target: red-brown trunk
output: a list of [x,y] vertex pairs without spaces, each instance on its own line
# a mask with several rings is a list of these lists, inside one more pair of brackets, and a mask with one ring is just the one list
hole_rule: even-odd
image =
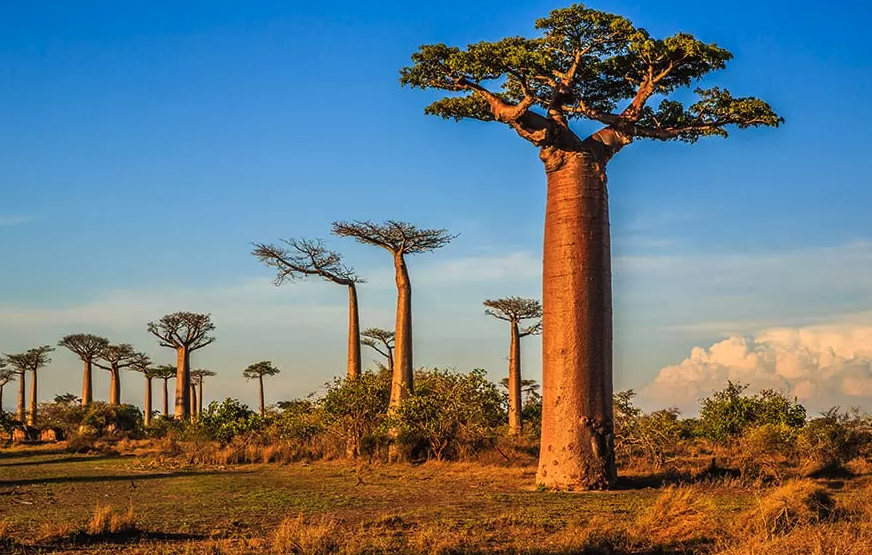
[[197,407],[197,414],[199,417],[202,413],[203,401],[203,378],[198,383],[199,395],[199,399]]
[[396,255],[394,259],[395,265],[395,277],[398,294],[395,333],[395,349],[392,373],[392,387],[390,401],[390,407],[395,408],[413,392],[413,359],[412,336],[411,287],[407,266],[402,255]]
[[511,329],[511,338],[510,343],[509,366],[509,429],[510,435],[516,436],[520,435],[522,429],[521,414],[521,371],[520,348],[520,337],[518,321],[510,321]]
[[17,405],[17,412],[16,417],[19,422],[25,423],[26,413],[26,372],[22,372],[18,375],[19,383],[19,387]]
[[113,366],[110,370],[110,394],[109,405],[116,405],[120,404],[120,372],[118,368]]
[[190,389],[190,403],[191,411],[190,418],[193,423],[196,418],[196,408],[198,404],[197,401],[197,392],[195,384],[191,384]]
[[30,396],[30,410],[27,419],[27,424],[35,427],[37,418],[37,372],[32,370],[32,380]]
[[92,369],[92,363],[91,359],[86,359],[84,363],[83,384],[82,399],[81,405],[90,405],[93,401]]
[[189,352],[186,347],[177,348],[177,370],[176,385],[175,412],[174,416],[176,420],[184,420],[190,418],[190,397],[189,393],[190,383]]
[[5,413],[3,407],[3,390],[5,386],[5,384],[1,384],[3,385],[0,385],[0,415],[6,414]]
[[258,375],[259,383],[259,393],[260,411],[260,415],[263,416],[265,415],[264,391],[263,384],[263,375]]
[[543,399],[542,432],[537,482],[547,487],[563,489],[600,489],[612,486],[616,480],[613,446],[612,384],[612,315],[609,222],[605,167],[588,154],[566,153],[561,164],[552,166],[553,159],[545,159],[548,185],[544,240],[543,283]]
[[152,378],[146,378],[145,406],[145,410],[144,421],[146,426],[150,425],[152,410]]
[[353,380],[357,379],[361,373],[360,325],[359,324],[359,313],[357,293],[355,283],[349,284],[349,315],[348,338],[348,354],[347,375],[348,379]]
[[163,413],[164,417],[169,416],[168,405],[168,379],[163,379]]

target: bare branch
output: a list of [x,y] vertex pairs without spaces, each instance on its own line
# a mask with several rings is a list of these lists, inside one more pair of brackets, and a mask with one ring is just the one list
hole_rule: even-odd
[[207,335],[216,328],[211,321],[210,314],[201,314],[189,312],[178,312],[163,316],[158,322],[149,322],[146,329],[158,339],[161,346],[178,349],[183,347],[193,352],[214,342],[215,338]]
[[371,221],[355,221],[348,222],[332,222],[332,233],[340,236],[351,237],[362,243],[381,247],[397,255],[422,253],[432,251],[442,247],[458,236],[449,234],[446,229],[419,229],[415,225],[405,222],[389,220],[382,224],[378,224]]
[[252,253],[264,264],[277,270],[275,284],[280,285],[286,281],[310,275],[315,275],[341,285],[349,286],[365,281],[356,275],[353,269],[343,264],[341,255],[327,248],[321,239],[291,239],[283,241],[289,248],[263,244],[255,244]]

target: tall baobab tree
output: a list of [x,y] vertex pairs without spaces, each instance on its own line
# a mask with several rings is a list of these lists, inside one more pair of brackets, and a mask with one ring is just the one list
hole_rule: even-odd
[[6,360],[0,357],[0,415],[4,414],[3,405],[3,389],[10,381],[14,380],[16,374],[13,370],[6,367],[7,365]]
[[[469,119],[504,123],[537,148],[547,177],[543,262],[543,411],[538,483],[555,489],[605,489],[615,483],[612,393],[612,290],[606,168],[613,156],[636,139],[695,141],[703,136],[727,136],[727,127],[778,126],[784,121],[762,99],[739,98],[720,88],[697,89],[698,101],[688,106],[666,97],[675,90],[692,85],[707,74],[725,67],[732,54],[716,45],[704,43],[683,32],[661,40],[622,17],[576,5],[552,11],[534,24],[541,34],[535,38],[513,37],[471,44],[465,49],[439,44],[423,45],[411,56],[412,64],[399,72],[402,86],[449,91],[452,95],[431,103],[424,113],[457,120]],[[586,120],[599,127],[592,135],[578,134],[569,124],[574,119]],[[647,104],[655,97],[663,99],[655,110]]]
[[394,359],[393,355],[395,336],[395,332],[379,328],[367,328],[361,332],[362,339],[361,343],[373,349],[387,359],[387,370],[392,373]]
[[282,241],[286,246],[255,244],[252,252],[262,263],[277,270],[275,281],[276,286],[302,277],[315,275],[333,283],[348,287],[349,304],[348,346],[347,375],[349,379],[356,379],[361,373],[360,334],[357,285],[366,282],[358,277],[353,269],[345,265],[340,254],[327,248],[321,239],[291,239]]
[[27,425],[34,426],[37,419],[37,371],[52,362],[48,355],[54,348],[48,345],[43,345],[18,354],[6,355],[7,359],[19,375],[20,382],[18,408],[18,419],[24,421],[24,393],[25,371],[31,371],[30,409],[26,416]]
[[248,380],[253,379],[257,379],[259,383],[259,399],[260,415],[265,416],[265,410],[263,380],[263,376],[273,376],[279,373],[281,371],[272,365],[271,361],[261,361],[251,365],[243,371],[243,376]]
[[109,346],[109,340],[103,337],[91,334],[80,334],[65,335],[59,342],[58,346],[64,347],[76,354],[80,358],[84,365],[82,397],[81,404],[86,405],[91,404],[93,400],[93,393],[92,366],[94,359],[98,357],[102,350]]
[[[123,343],[125,344],[111,345],[104,348],[99,354],[99,358],[94,360],[94,365],[110,372],[110,388],[109,405],[117,405],[121,403],[121,383],[120,370],[127,368],[141,368],[146,367],[150,364],[150,360],[145,354],[136,351],[131,344]],[[105,363],[98,362],[102,359]]]
[[509,402],[509,430],[511,435],[519,435],[522,429],[521,412],[522,405],[521,398],[521,338],[541,332],[541,321],[523,330],[520,327],[522,320],[542,318],[542,307],[538,300],[515,297],[508,297],[501,299],[484,301],[485,313],[498,319],[508,322],[510,326],[509,372],[508,380]]
[[397,299],[395,337],[395,358],[393,371],[390,408],[395,409],[413,390],[412,314],[411,310],[412,292],[405,256],[433,251],[446,245],[457,235],[451,235],[444,229],[420,229],[409,223],[389,220],[382,224],[367,221],[333,222],[331,231],[336,235],[353,238],[359,242],[383,248],[392,254],[395,270],[395,280],[398,293]]
[[145,427],[150,424],[153,411],[152,380],[158,377],[156,373],[156,368],[151,366],[151,361],[146,358],[131,366],[131,369],[142,374],[146,381],[145,394],[144,421]]
[[168,393],[168,381],[176,377],[177,375],[177,368],[172,365],[164,365],[153,368],[154,378],[163,380],[163,416],[169,416]]
[[147,327],[148,331],[158,339],[161,346],[175,349],[177,353],[177,364],[175,414],[177,420],[188,419],[191,413],[189,387],[190,389],[190,354],[213,343],[215,339],[208,334],[215,329],[209,314],[201,314],[189,312],[177,312],[163,317],[157,322],[150,322]]
[[196,415],[199,416],[202,412],[204,400],[203,399],[203,382],[206,377],[212,377],[217,375],[216,372],[205,369],[195,369],[191,371],[192,388],[196,387],[198,391],[199,403],[196,407],[192,407],[192,412],[196,411]]

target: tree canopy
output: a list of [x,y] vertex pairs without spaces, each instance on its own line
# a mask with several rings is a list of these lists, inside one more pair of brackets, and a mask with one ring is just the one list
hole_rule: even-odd
[[247,379],[255,379],[264,376],[272,376],[281,373],[279,369],[273,366],[271,361],[261,361],[248,366],[243,372],[243,376]]
[[80,333],[65,336],[58,342],[58,346],[65,347],[80,357],[82,360],[87,362],[98,356],[102,350],[109,346],[109,340],[103,337],[91,334]]
[[12,365],[15,373],[22,374],[28,370],[35,372],[39,369],[49,364],[52,359],[47,355],[55,349],[47,344],[42,346],[30,349],[23,353],[11,354],[6,354],[7,361]]
[[388,220],[382,224],[369,221],[354,221],[347,222],[343,221],[332,222],[332,233],[336,235],[353,238],[362,243],[380,247],[398,255],[424,253],[443,247],[458,236],[449,234],[446,229],[421,229],[410,223],[392,220]]
[[191,375],[192,383],[199,385],[206,377],[212,377],[217,375],[217,373],[213,371],[205,369],[191,369]]
[[147,367],[150,363],[148,356],[141,352],[137,352],[131,344],[123,343],[125,344],[110,345],[103,349],[99,354],[99,358],[109,364],[93,363],[100,368],[108,370],[113,369],[119,369],[131,367],[140,368]]
[[[693,142],[703,136],[727,136],[726,126],[777,126],[784,122],[766,102],[752,97],[735,97],[728,91],[717,87],[695,89],[697,100],[688,105],[667,97],[675,90],[692,85],[711,72],[725,68],[733,54],[715,44],[707,44],[683,32],[659,40],[621,16],[576,5],[554,10],[534,23],[540,35],[532,38],[516,36],[495,41],[470,44],[464,49],[443,44],[422,45],[412,56],[412,65],[401,69],[400,83],[404,86],[461,93],[437,100],[425,108],[425,113],[446,118],[503,122],[536,146],[575,150],[590,146],[569,129],[569,120],[584,119],[604,124],[609,133],[600,133],[596,141],[618,149],[636,138]],[[648,105],[654,99],[661,100],[656,108]]]
[[[485,300],[482,304],[486,307],[485,314],[501,320],[516,324],[525,319],[541,318],[542,314],[542,308],[541,303],[537,300],[514,296],[493,300]],[[536,334],[541,332],[541,321],[526,329],[522,335],[527,335]]]
[[150,369],[151,375],[156,379],[161,379],[166,381],[170,379],[176,378],[177,374],[177,370],[176,366],[172,365],[161,365]]
[[189,312],[176,312],[162,317],[157,323],[149,322],[147,326],[148,331],[158,339],[161,346],[172,348],[185,348],[192,351],[202,348],[214,342],[215,338],[208,335],[215,327],[209,314],[201,314]]
[[351,285],[355,283],[364,283],[363,279],[358,277],[353,269],[345,265],[340,254],[327,248],[321,239],[304,239],[282,240],[286,247],[263,244],[255,244],[252,252],[262,263],[277,270],[275,285],[281,285],[286,281],[296,279],[310,275],[316,275],[341,285]]
[[389,356],[388,351],[394,347],[395,332],[379,328],[371,328],[364,329],[361,333],[362,338],[361,341],[362,344],[372,348],[384,356]]

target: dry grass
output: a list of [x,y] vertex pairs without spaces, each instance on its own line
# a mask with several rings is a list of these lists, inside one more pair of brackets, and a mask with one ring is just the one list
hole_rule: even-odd
[[776,488],[759,499],[758,506],[746,515],[744,529],[752,535],[769,539],[787,534],[799,527],[808,527],[829,521],[835,513],[835,501],[828,491],[820,485],[810,480],[795,480]]
[[718,530],[714,516],[716,509],[711,498],[706,496],[705,489],[701,486],[679,486],[666,488],[651,507],[637,518],[629,532],[635,539],[637,545],[648,547],[668,545],[684,545],[698,543],[710,538],[713,530]]

